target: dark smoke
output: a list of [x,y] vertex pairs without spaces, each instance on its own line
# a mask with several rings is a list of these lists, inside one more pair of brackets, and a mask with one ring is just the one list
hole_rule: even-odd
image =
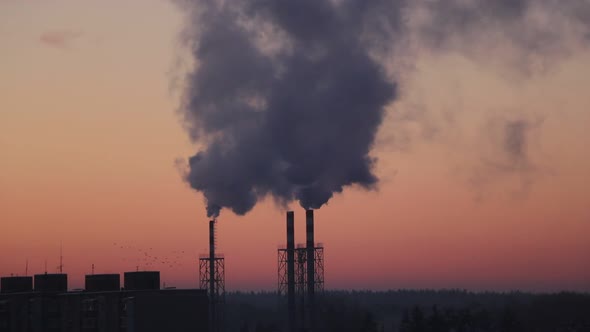
[[522,162],[527,160],[527,132],[530,126],[525,120],[514,120],[512,121],[506,121],[504,129],[504,149],[510,160],[511,160],[516,164],[521,164]]
[[[485,189],[491,186],[499,186],[512,192],[512,198],[525,197],[531,189],[534,178],[547,174],[545,169],[536,164],[531,156],[534,143],[533,139],[541,128],[543,123],[543,118],[495,118],[486,123],[485,127],[481,130],[487,138],[489,151],[482,151],[481,159],[478,165],[473,168],[469,178],[469,182],[474,190],[478,199],[482,199],[486,193]],[[481,150],[486,150],[484,143]],[[511,180],[508,184],[505,180]]]
[[[365,16],[373,7],[357,1],[352,5],[334,5],[327,1],[308,0],[288,1],[271,0],[220,4],[213,1],[187,2],[198,37],[189,40],[198,67],[187,77],[184,111],[191,136],[207,143],[205,148],[190,158],[187,179],[192,187],[205,195],[208,216],[217,216],[221,208],[228,208],[238,214],[245,214],[263,197],[269,195],[282,205],[296,199],[304,208],[318,208],[346,186],[355,185],[371,189],[378,182],[373,170],[375,159],[369,155],[378,128],[384,115],[385,106],[395,98],[396,86],[384,74],[380,65],[370,56],[364,34],[372,16]],[[262,41],[256,39],[266,32],[277,34],[281,39]],[[277,50],[265,52],[265,44],[281,43]]]
[[484,131],[487,132],[489,142],[496,151],[491,151],[485,160],[485,166],[498,175],[505,175],[529,173],[534,170],[535,166],[530,156],[531,142],[531,138],[535,132],[540,129],[543,121],[540,119],[533,120],[524,118],[510,119],[497,118],[489,121]]
[[[562,50],[563,26],[585,37],[590,35],[587,22],[589,4],[583,0],[558,1],[548,0],[451,0],[447,1],[369,0],[183,0],[178,2],[189,18],[182,38],[196,64],[185,78],[181,111],[191,138],[203,148],[190,158],[186,179],[194,189],[203,193],[207,203],[207,216],[217,216],[222,208],[228,208],[238,214],[246,214],[262,197],[271,196],[281,205],[296,200],[305,208],[319,208],[347,186],[356,185],[370,189],[379,182],[373,171],[376,160],[370,153],[387,106],[397,97],[397,84],[385,71],[391,60],[386,57],[399,51],[393,46],[415,44],[437,52],[452,50],[458,40],[469,46],[487,38],[489,31],[495,31],[506,40],[527,52],[543,53],[551,49]],[[513,122],[506,129],[505,149],[516,158],[525,152],[527,127]],[[560,17],[572,18],[571,25],[528,25],[528,13],[539,8],[554,12]],[[493,38],[483,44],[495,43]]]
[[[533,74],[539,62],[548,66],[569,55],[581,44],[588,44],[590,33],[590,1],[586,0],[448,0],[418,1],[407,1],[409,17],[413,17],[411,27],[403,31],[412,36],[412,41],[420,45],[419,49],[439,53],[448,52],[457,53],[488,66],[497,61],[512,61],[513,65],[511,69],[526,73]],[[511,49],[514,54],[497,54],[497,48]],[[506,57],[506,59],[494,59],[497,57]]]

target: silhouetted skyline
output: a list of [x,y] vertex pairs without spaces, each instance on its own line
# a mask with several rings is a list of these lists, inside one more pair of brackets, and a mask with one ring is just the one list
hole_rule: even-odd
[[[2,52],[0,90],[0,243],[2,276],[58,272],[63,243],[63,272],[71,276],[71,288],[82,287],[85,274],[157,269],[168,286],[197,288],[198,254],[207,251],[207,209],[202,192],[194,191],[186,181],[188,158],[206,150],[210,167],[193,170],[198,189],[212,188],[210,197],[223,197],[216,204],[248,215],[240,216],[225,208],[218,218],[219,252],[225,254],[228,290],[276,290],[276,249],[284,240],[284,211],[304,212],[297,200],[313,206],[329,202],[316,211],[316,241],[326,244],[326,289],[462,288],[471,290],[590,291],[589,240],[590,156],[587,152],[590,94],[589,8],[586,1],[330,1],[245,1],[218,9],[208,1],[103,0],[84,4],[71,0],[47,2],[2,1],[0,5]],[[205,118],[204,104],[221,111]],[[226,49],[221,32],[233,42]],[[305,233],[299,222],[295,233]],[[205,13],[208,20],[195,19]]]

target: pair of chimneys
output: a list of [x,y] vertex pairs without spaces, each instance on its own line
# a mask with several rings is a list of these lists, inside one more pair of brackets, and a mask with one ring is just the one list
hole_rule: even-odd
[[[296,319],[295,288],[295,247],[294,224],[294,212],[289,210],[286,214],[287,232],[287,287],[288,317],[289,331],[294,332],[297,327]],[[314,210],[306,210],[306,282],[306,286],[308,315],[310,324],[313,322],[314,310],[315,276],[315,252],[314,229]]]

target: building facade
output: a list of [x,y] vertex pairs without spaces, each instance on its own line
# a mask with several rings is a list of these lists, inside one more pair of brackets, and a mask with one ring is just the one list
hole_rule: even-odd
[[196,289],[159,289],[159,272],[127,272],[124,277],[134,281],[124,283],[131,288],[119,288],[119,275],[94,275],[86,277],[86,290],[74,291],[67,291],[67,274],[47,274],[35,276],[35,288],[29,287],[28,280],[18,280],[10,278],[32,278],[30,277],[10,277],[2,278],[0,293],[0,332],[115,332],[208,331],[208,299],[206,290]]

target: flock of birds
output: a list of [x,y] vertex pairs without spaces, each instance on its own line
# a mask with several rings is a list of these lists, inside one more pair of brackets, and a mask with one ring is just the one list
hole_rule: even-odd
[[167,268],[184,267],[188,264],[194,265],[198,259],[196,255],[184,250],[176,250],[166,253],[166,254],[159,252],[152,247],[147,248],[147,249],[130,245],[113,242],[113,246],[125,251],[126,255],[121,255],[123,261],[127,264],[133,263],[137,270],[145,270],[157,268],[159,269],[169,267]]

